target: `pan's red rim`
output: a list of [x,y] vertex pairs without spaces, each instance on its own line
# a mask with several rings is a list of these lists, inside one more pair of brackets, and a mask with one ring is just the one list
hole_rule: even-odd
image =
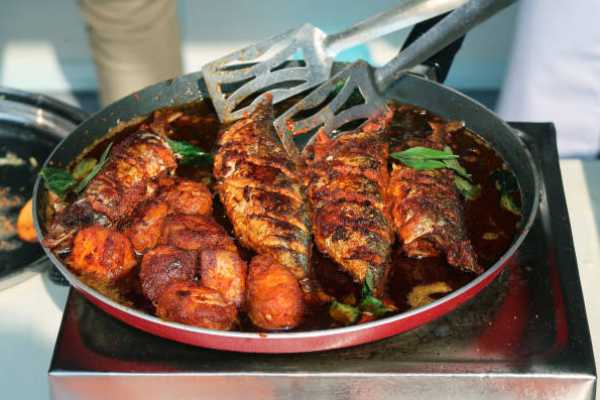
[[[536,218],[540,201],[540,191],[541,187],[539,173],[529,149],[512,128],[485,106],[468,97],[469,102],[478,106],[481,112],[487,113],[500,122],[505,130],[511,132],[522,147],[526,155],[526,162],[532,172],[534,189],[531,210],[518,235],[506,252],[488,269],[482,274],[465,285],[445,296],[427,305],[388,317],[362,324],[322,330],[291,332],[248,332],[212,330],[163,320],[157,317],[127,306],[118,303],[86,285],[61,262],[42,242],[42,246],[47,256],[74,288],[101,302],[107,306],[135,318],[157,326],[162,326],[192,334],[224,338],[250,340],[264,340],[268,338],[274,340],[286,340],[335,336],[374,329],[404,320],[413,318],[421,314],[428,314],[445,304],[455,302],[461,304],[468,299],[467,294],[498,273],[516,252],[527,235]],[[39,175],[34,187],[33,195],[34,223],[38,237],[43,240],[44,236],[38,216],[38,194],[44,185]],[[442,84],[424,79],[419,78],[461,97],[467,97],[463,94]],[[56,147],[45,162],[44,167],[52,158],[55,152],[62,144],[65,138]],[[201,92],[201,98],[207,98],[205,94]]]

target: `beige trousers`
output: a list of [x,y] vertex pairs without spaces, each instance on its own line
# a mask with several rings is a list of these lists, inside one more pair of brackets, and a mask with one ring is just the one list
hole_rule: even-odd
[[88,28],[90,46],[96,66],[101,102],[104,106],[145,86],[182,74],[180,33],[175,0],[80,0],[80,10]]

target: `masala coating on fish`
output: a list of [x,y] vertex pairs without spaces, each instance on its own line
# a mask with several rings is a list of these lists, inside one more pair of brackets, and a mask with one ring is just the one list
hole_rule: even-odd
[[313,235],[318,249],[332,259],[358,283],[363,284],[368,280],[370,288],[375,296],[382,296],[388,273],[393,236],[385,200],[385,194],[388,178],[387,162],[388,145],[384,135],[392,113],[387,113],[369,121],[356,131],[346,133],[332,139],[322,129],[316,136],[312,151],[305,156],[307,164],[307,194],[312,212]]
[[[462,270],[479,274],[484,271],[478,263],[475,252],[466,232],[461,199],[454,183],[454,172],[448,169],[416,170],[400,163],[393,163],[388,190],[388,195],[393,223],[405,254],[413,258],[432,257],[441,255],[445,256],[448,264]],[[450,129],[457,124],[447,124],[441,123],[430,123],[433,132],[426,137],[413,137],[405,134],[406,140],[393,150],[399,151],[418,146],[442,150],[447,142]]]
[[252,114],[238,121],[220,134],[218,151],[215,157],[213,172],[217,180],[217,191],[228,217],[241,244],[262,255],[268,255],[289,269],[302,284],[306,291],[310,291],[308,282],[310,277],[311,237],[309,215],[301,178],[296,164],[288,155],[273,129],[273,111],[271,99],[267,97],[263,102],[258,105]]
[[106,216],[111,222],[118,222],[130,216],[139,205],[153,197],[158,188],[158,178],[174,172],[177,166],[176,157],[164,138],[160,135],[152,132],[138,131],[116,144],[110,153],[107,163],[98,174],[89,184],[84,192],[84,197],[94,211]]

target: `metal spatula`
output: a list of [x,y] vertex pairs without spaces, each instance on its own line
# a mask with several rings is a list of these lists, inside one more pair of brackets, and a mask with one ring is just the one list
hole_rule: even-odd
[[375,69],[363,61],[355,62],[321,85],[275,120],[275,128],[290,152],[298,151],[289,147],[291,142],[290,133],[297,135],[315,131],[322,126],[328,134],[337,129],[345,130],[344,125],[364,120],[386,110],[386,100],[382,94],[392,83],[411,68],[419,64],[465,34],[469,30],[512,3],[516,0],[471,0],[451,13],[421,36],[384,66]]
[[[222,122],[230,122],[239,118],[252,109],[258,98],[251,102],[247,101],[258,94],[272,93],[274,104],[320,84],[330,78],[331,68],[336,54],[343,50],[407,27],[449,11],[463,4],[467,0],[403,0],[402,4],[395,8],[367,19],[338,34],[328,35],[313,25],[307,24],[225,56],[205,65],[202,72],[214,106]],[[295,55],[304,60],[305,66],[287,65],[286,61]]]

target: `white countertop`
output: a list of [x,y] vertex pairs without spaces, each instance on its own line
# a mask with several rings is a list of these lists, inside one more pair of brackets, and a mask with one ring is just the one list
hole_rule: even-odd
[[[29,280],[9,289],[0,292],[0,386],[4,399],[44,399],[49,397],[47,372],[67,295],[69,289],[52,284],[46,276],[38,275]],[[561,167],[577,256],[597,365],[600,365],[600,311],[600,238],[598,234],[600,230],[600,161],[585,161],[567,160],[561,162]]]

